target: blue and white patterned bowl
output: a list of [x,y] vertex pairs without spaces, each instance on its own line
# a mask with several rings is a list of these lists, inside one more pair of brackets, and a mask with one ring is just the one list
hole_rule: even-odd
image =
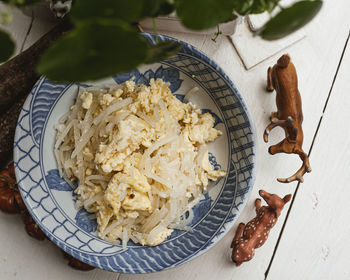
[[[171,90],[181,100],[186,92],[195,86],[202,89],[189,100],[200,108],[213,114],[216,121],[214,125],[224,133],[213,143],[209,143],[210,161],[216,169],[221,168],[228,171],[228,175],[219,181],[210,185],[204,199],[194,208],[194,218],[190,225],[191,231],[176,230],[166,241],[155,247],[142,246],[129,242],[126,251],[121,246],[113,245],[96,237],[96,220],[90,220],[86,211],[74,209],[75,196],[70,186],[59,177],[53,153],[53,146],[55,135],[54,125],[63,114],[67,112],[73,103],[77,93],[78,84],[65,84],[52,82],[43,77],[36,83],[24,105],[18,121],[14,145],[14,156],[16,175],[22,196],[31,214],[40,227],[51,240],[69,254],[86,263],[102,269],[124,273],[143,273],[159,271],[177,266],[190,260],[206,251],[219,241],[232,226],[247,201],[255,176],[255,134],[252,122],[245,103],[232,82],[212,60],[189,44],[182,42],[182,50],[175,56],[161,62],[141,67],[137,70],[102,81],[96,84],[122,82],[134,76],[137,83],[146,83],[152,78],[162,78],[170,83]],[[154,36],[150,34],[143,34],[150,43],[154,43]],[[159,40],[176,40],[165,36],[159,36]]]

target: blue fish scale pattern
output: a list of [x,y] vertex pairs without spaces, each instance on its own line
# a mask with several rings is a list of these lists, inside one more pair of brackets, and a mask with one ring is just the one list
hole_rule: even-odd
[[[183,72],[194,79],[206,89],[208,94],[215,100],[223,115],[229,132],[229,137],[231,141],[231,159],[237,169],[238,177],[238,186],[243,187],[237,189],[237,198],[234,206],[235,210],[229,218],[231,222],[235,217],[235,212],[239,210],[245,200],[251,185],[253,176],[254,158],[255,154],[254,150],[253,133],[245,105],[233,84],[229,85],[227,83],[230,79],[217,67],[216,72],[210,67],[197,59],[198,56],[204,59],[207,58],[191,46],[188,48],[183,48],[180,54],[165,61],[168,64],[177,67]],[[236,94],[232,95],[232,89]],[[226,80],[222,79],[223,76]]]
[[65,89],[70,86],[66,84],[62,84],[51,82],[50,83],[46,82],[44,78],[42,78],[39,83],[38,87],[40,87],[40,93],[37,97],[37,92],[34,92],[35,96],[35,101],[32,107],[31,114],[32,114],[31,119],[32,123],[31,126],[35,142],[39,145],[44,124],[47,118],[47,115],[49,111],[48,108],[52,107],[56,100],[58,95]]
[[144,84],[149,85],[149,83],[152,78],[156,79],[160,78],[167,82],[171,83],[169,87],[172,92],[177,91],[180,87],[183,81],[179,77],[179,71],[171,67],[164,68],[162,65],[156,71],[148,70],[144,73],[140,73],[137,69],[130,72],[126,73],[119,74],[112,78],[119,84],[120,84],[134,77],[135,84]]
[[[49,81],[42,77],[33,88],[19,117],[16,133],[20,135],[14,144],[16,176],[18,180],[18,184],[27,206],[32,212],[33,217],[46,233],[62,241],[71,246],[76,247],[79,251],[87,253],[101,253],[102,251],[107,254],[115,253],[116,248],[109,243],[98,240],[98,246],[92,246],[91,243],[96,243],[96,237],[83,231],[80,231],[79,227],[68,220],[62,209],[58,206],[51,193],[43,176],[43,170],[40,164],[39,156],[40,152],[39,147],[42,132],[51,107],[67,86],[61,86],[59,92],[57,92],[57,84],[51,87],[55,95],[55,99],[51,98],[53,94],[50,90]],[[36,99],[41,105],[45,97],[46,95],[48,100],[48,105],[46,110],[41,106],[36,106]],[[32,112],[32,116],[40,116],[40,121],[30,123],[30,112]],[[45,87],[45,91],[38,93],[38,88]],[[31,110],[25,110],[27,106]],[[25,180],[25,184],[21,183]]]
[[[52,241],[71,255],[89,264],[103,269],[125,273],[141,273],[158,271],[177,266],[189,260],[210,247],[228,231],[246,202],[248,194],[252,187],[254,176],[255,148],[253,128],[244,103],[237,90],[229,79],[216,64],[203,54],[190,45],[183,43],[182,51],[177,55],[162,62],[163,68],[171,67],[192,78],[203,88],[216,104],[218,108],[231,144],[229,156],[229,173],[216,201],[207,214],[197,223],[192,227],[192,231],[182,233],[154,247],[129,246],[126,250],[99,239],[93,235],[81,229],[73,220],[69,219],[53,197],[56,190],[51,190],[47,185],[39,157],[41,147],[38,145],[45,130],[45,121],[49,116],[56,99],[65,91],[64,85],[53,84],[42,77],[34,87],[21,113],[17,126],[15,145],[15,158],[16,174],[21,192],[30,211],[36,221]],[[154,43],[154,35],[144,34],[150,43]],[[159,36],[159,40],[173,40],[164,36]],[[45,108],[44,103],[49,105]]]

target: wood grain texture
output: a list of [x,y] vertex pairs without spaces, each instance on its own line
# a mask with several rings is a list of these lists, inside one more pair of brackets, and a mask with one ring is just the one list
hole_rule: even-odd
[[[269,155],[267,151],[269,145],[264,143],[262,137],[263,132],[269,121],[269,114],[275,110],[275,93],[271,94],[264,92],[267,67],[274,64],[281,53],[262,63],[246,72],[236,52],[232,52],[232,46],[223,38],[217,45],[207,37],[204,44],[194,44],[217,62],[234,82],[244,97],[252,114],[258,135],[258,149],[257,176],[252,195],[233,229],[211,250],[198,258],[175,269],[149,275],[121,275],[120,279],[126,280],[145,279],[216,279],[219,275],[221,279],[263,279],[273,253],[289,204],[283,211],[278,223],[270,232],[270,236],[265,245],[257,250],[254,259],[236,268],[230,261],[230,244],[239,221],[246,222],[254,216],[254,201],[260,188],[264,188],[268,191],[282,196],[288,193],[294,193],[297,183],[284,185],[277,182],[275,178],[288,176],[301,166],[298,156],[286,155]],[[310,147],[339,62],[348,33],[349,19],[346,13],[338,12],[350,7],[350,3],[345,0],[335,2],[326,0],[320,15],[309,25],[305,28],[306,38],[285,51],[291,54],[299,75],[299,88],[303,99],[304,121],[303,126],[305,134],[304,148],[307,152]],[[277,130],[270,134],[270,145],[276,143],[284,137],[283,130]],[[181,34],[175,34],[178,39],[187,39]],[[305,184],[311,180],[308,173],[305,177]],[[314,162],[311,156],[311,167]]]
[[18,54],[21,50],[24,41],[29,30],[31,24],[32,18],[31,16],[28,16],[22,13],[22,11],[16,8],[11,8],[8,6],[2,3],[0,3],[0,10],[4,12],[6,11],[10,13],[12,16],[12,21],[9,23],[5,25],[4,24],[0,24],[0,28],[5,30],[10,34],[16,45],[16,47],[14,55]]
[[67,265],[67,260],[64,259],[61,251],[53,244],[48,241],[38,241],[28,236],[24,229],[24,225],[21,219],[20,215],[9,215],[0,213],[0,238],[1,242],[0,265],[1,272],[0,277],[2,280],[23,279],[32,279],[41,280],[54,279],[77,280],[81,279],[88,280],[102,279],[107,280],[112,280],[116,279],[117,275],[113,273],[96,269],[90,272],[83,272],[75,270]]
[[288,36],[278,40],[271,41],[267,41],[259,37],[254,35],[251,31],[249,24],[250,22],[247,17],[242,23],[238,25],[236,33],[231,36],[230,37],[237,51],[247,70],[248,70],[254,67],[258,64],[274,55],[296,43],[301,40],[305,37],[305,33],[303,29],[300,30]]
[[[77,280],[81,279],[88,280],[95,280],[99,279],[110,280],[116,280],[119,274],[104,271],[97,269],[90,272],[83,272],[72,269],[67,264],[67,260],[64,259],[61,251],[53,244],[48,241],[40,242],[28,236],[25,231],[20,215],[9,215],[0,213],[0,238],[1,242],[0,263],[0,280],[25,279],[47,280],[49,278],[54,279]],[[13,9],[13,21],[4,28],[11,33],[17,45],[16,55],[20,52],[21,46],[24,45],[24,49],[28,48],[55,25],[55,21],[44,21],[39,18],[34,18],[32,26],[30,27],[32,19],[17,9]],[[0,3],[0,10],[5,6]],[[29,29],[29,35],[26,36]]]
[[297,195],[273,262],[267,279],[278,279],[279,275],[283,275],[283,279],[300,279],[321,280],[332,279],[343,280],[350,279],[350,260],[349,256],[350,248],[350,222],[348,214],[350,210],[349,198],[350,194],[349,184],[350,180],[349,160],[350,156],[350,131],[346,125],[342,127],[341,122],[346,123],[350,118],[350,100],[349,96],[350,88],[349,80],[350,66],[350,45],[348,45],[343,59],[327,106],[311,153],[313,160],[313,173],[309,175],[310,180],[298,189]]
[[50,30],[59,22],[52,17],[43,17],[41,14],[46,10],[38,9],[34,9],[32,10],[33,16],[33,20],[30,31],[25,41],[23,46],[24,50],[31,46],[33,44],[37,41],[45,34]]
[[[59,251],[53,246],[33,240],[25,234],[20,220],[8,215],[0,214],[0,235],[3,245],[0,258],[1,279],[47,279],[48,275],[53,279],[77,280],[82,279],[133,279],[189,279],[194,280],[201,279],[237,279],[256,280],[263,279],[273,253],[287,210],[286,206],[277,224],[272,230],[264,247],[258,249],[253,260],[237,268],[230,261],[230,244],[237,225],[216,245],[208,252],[190,262],[175,269],[147,275],[122,275],[96,270],[89,272],[77,272],[67,266]],[[165,33],[194,45],[216,61],[230,77],[242,93],[252,114],[258,135],[258,155],[256,184],[246,207],[237,222],[246,222],[254,216],[254,200],[258,196],[257,191],[262,187],[281,196],[295,191],[296,183],[285,185],[276,182],[276,178],[289,175],[300,166],[299,158],[288,155],[271,156],[267,152],[268,145],[263,142],[262,133],[269,121],[268,117],[275,108],[274,100],[275,93],[269,94],[264,91],[267,67],[274,64],[281,53],[247,71],[228,39],[222,36],[218,38],[217,43],[212,42],[210,36],[186,34]],[[305,136],[304,145],[305,151],[309,150],[333,80],[349,30],[349,18],[346,12],[350,9],[349,0],[326,1],[319,17],[305,28],[307,38],[286,50],[291,54],[299,75],[299,88],[303,99],[304,119],[303,125]],[[326,164],[315,157],[317,153],[313,151],[310,161],[314,172],[305,176],[305,182],[301,187],[306,189],[310,185],[318,186],[326,177],[314,176],[317,166]],[[281,262],[275,259],[270,271],[269,279],[279,280],[285,264],[293,261],[289,259],[287,249],[281,254]],[[299,262],[301,274],[310,264],[316,270],[323,272],[322,266],[338,266],[334,263],[324,263],[308,258]],[[33,24],[26,46],[30,45],[46,31],[44,23]],[[271,145],[284,137],[281,130],[275,130],[270,137]],[[341,244],[338,252],[332,257],[333,247],[324,247],[324,255],[328,255],[327,259],[337,259]],[[333,178],[343,176],[335,166],[325,175]],[[290,236],[297,235],[301,227],[288,227],[288,222],[284,234],[290,231]],[[332,223],[333,212],[323,210],[322,214],[327,217],[329,224],[325,223],[325,228]],[[315,141],[314,149],[327,149],[328,143]],[[339,165],[346,160],[337,152],[333,161]],[[345,128],[339,120],[334,126],[340,130]],[[285,239],[286,244],[294,245],[290,240]],[[304,212],[295,216],[297,221]],[[339,204],[338,212],[344,206]],[[336,239],[334,233],[328,236]],[[328,246],[332,243],[327,241],[324,245]],[[286,267],[293,272],[293,266]],[[302,197],[297,195],[296,202]],[[329,199],[322,197],[321,202]],[[329,188],[336,188],[333,183]],[[334,111],[339,110],[336,105]],[[349,96],[343,95],[349,100]]]

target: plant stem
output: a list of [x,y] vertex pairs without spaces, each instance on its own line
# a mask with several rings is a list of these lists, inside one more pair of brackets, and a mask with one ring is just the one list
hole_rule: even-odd
[[152,20],[153,25],[153,29],[155,36],[155,40],[157,44],[158,42],[157,27],[156,26],[156,18],[153,17]]
[[212,41],[216,43],[216,40],[220,34],[222,34],[221,30],[220,32],[220,27],[221,26],[217,25],[217,32],[214,33],[214,38],[211,38]]

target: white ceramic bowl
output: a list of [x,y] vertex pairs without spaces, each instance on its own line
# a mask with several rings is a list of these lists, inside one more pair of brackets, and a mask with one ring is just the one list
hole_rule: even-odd
[[[54,125],[63,114],[67,112],[73,103],[77,93],[78,84],[64,84],[52,82],[43,77],[37,82],[26,101],[18,121],[14,146],[15,169],[20,191],[28,209],[39,226],[51,240],[69,254],[89,264],[103,269],[125,273],[142,273],[159,271],[179,265],[190,260],[208,250],[231,228],[246,202],[254,181],[255,145],[255,134],[248,110],[242,98],[233,83],[213,61],[189,44],[181,42],[183,47],[177,55],[162,62],[144,66],[129,73],[122,74],[99,83],[123,82],[134,76],[137,83],[146,83],[152,78],[162,78],[170,83],[171,90],[179,99],[183,99],[185,93],[196,85],[201,90],[189,100],[205,111],[211,112],[216,119],[215,126],[224,133],[214,142],[209,144],[210,160],[215,168],[221,168],[228,171],[226,177],[210,185],[204,199],[194,208],[194,218],[190,225],[191,231],[176,230],[166,241],[155,247],[142,246],[129,242],[126,250],[100,239],[96,235],[96,221],[89,219],[86,211],[74,209],[74,193],[70,186],[59,177],[53,151],[55,135]],[[150,34],[143,34],[150,43],[154,43],[154,36]],[[159,36],[159,40],[176,40],[165,36]]]

